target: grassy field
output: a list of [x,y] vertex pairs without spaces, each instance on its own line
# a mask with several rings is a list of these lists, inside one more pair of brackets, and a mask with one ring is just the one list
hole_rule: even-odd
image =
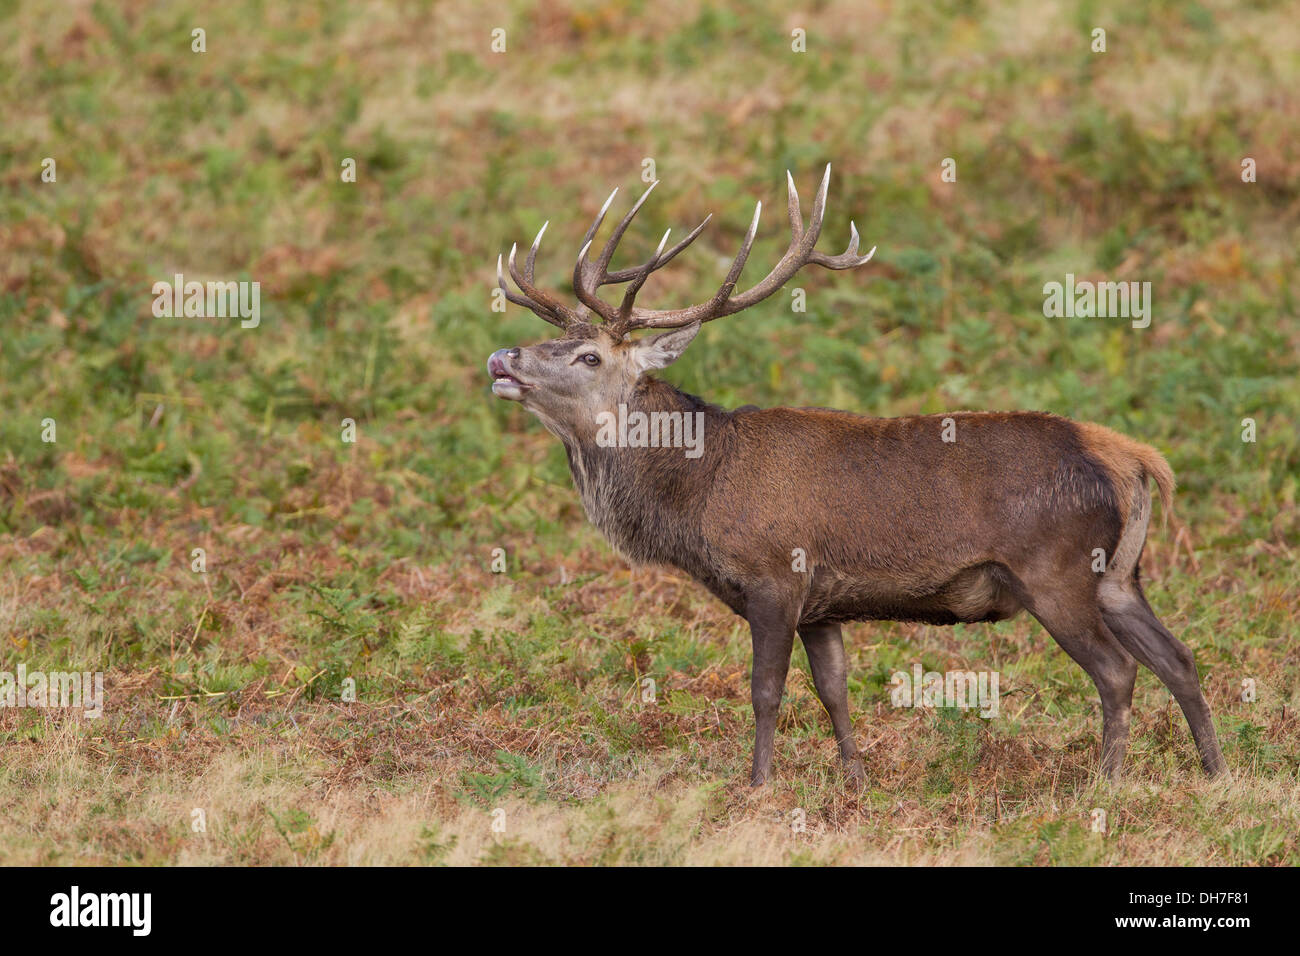
[[[1300,335],[1294,279],[1300,230],[1300,28],[1289,3],[820,2],[790,13],[783,4],[539,3],[0,3],[0,670],[103,670],[107,699],[102,719],[56,710],[0,708],[0,863],[497,863],[1300,864],[1300,658],[1297,654]],[[497,254],[551,220],[538,275],[564,293],[583,230],[613,185],[637,195],[647,158],[663,181],[624,244],[628,262],[714,211],[708,232],[646,288],[644,304],[663,308],[703,300],[717,285],[760,198],[769,209],[742,288],[785,249],[784,170],[809,194],[824,163],[835,167],[822,247],[838,253],[853,217],[875,262],[852,273],[809,272],[805,315],[778,296],[746,315],[709,324],[666,378],[719,404],[827,405],[880,416],[958,409],[1040,409],[1113,426],[1160,448],[1180,478],[1174,518],[1152,534],[1143,569],[1154,609],[1193,650],[1235,780],[1206,783],[1180,711],[1152,674],[1140,672],[1126,777],[1114,786],[1094,780],[1101,720],[1093,684],[1032,619],[952,628],[896,624],[849,625],[850,695],[869,780],[861,792],[846,785],[800,647],[788,682],[772,787],[750,792],[749,630],[699,586],[669,569],[628,567],[586,522],[559,443],[515,405],[493,400],[483,362],[492,349],[540,340],[552,330],[524,310],[491,311]],[[1000,671],[1002,716],[889,706],[888,675],[918,660],[928,668]],[[152,284],[175,275],[261,282],[261,321],[154,317]],[[1043,287],[1065,277],[1152,282],[1154,321],[1043,317]],[[1106,53],[1091,52],[1093,28],[1107,30]],[[645,676],[656,680],[657,702],[640,702]]]

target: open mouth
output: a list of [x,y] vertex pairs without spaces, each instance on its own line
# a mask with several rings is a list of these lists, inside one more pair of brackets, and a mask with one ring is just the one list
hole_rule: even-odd
[[505,362],[499,354],[494,353],[490,358],[488,364],[488,370],[493,378],[492,390],[496,394],[506,397],[519,397],[532,386],[519,379],[510,372]]
[[492,392],[499,397],[521,400],[524,393],[532,387],[501,368],[494,368],[490,371],[493,376]]

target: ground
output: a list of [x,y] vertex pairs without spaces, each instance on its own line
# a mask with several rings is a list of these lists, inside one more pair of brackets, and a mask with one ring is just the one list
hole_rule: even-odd
[[[1300,100],[1296,18],[1288,3],[819,3],[791,12],[782,4],[540,3],[40,4],[2,0],[0,63],[0,670],[103,670],[107,702],[99,720],[60,710],[0,708],[0,863],[488,863],[1295,864],[1300,861],[1300,663],[1296,652],[1300,367],[1295,285],[1300,159],[1292,147]],[[801,649],[789,677],[772,787],[750,791],[749,637],[743,622],[675,571],[628,567],[586,522],[558,443],[517,406],[492,399],[483,362],[494,348],[537,341],[551,330],[526,310],[492,311],[496,256],[550,221],[538,278],[563,293],[585,226],[613,185],[637,196],[648,160],[662,183],[625,242],[627,262],[714,211],[709,231],[643,291],[646,306],[699,302],[718,284],[760,198],[768,209],[742,288],[784,249],[784,170],[810,195],[824,163],[835,164],[822,248],[840,252],[852,217],[876,259],[860,271],[801,275],[806,313],[777,298],[708,327],[666,378],[721,405],[826,405],[878,416],[961,409],[1039,409],[1106,424],[1156,446],[1181,482],[1168,526],[1155,521],[1143,568],[1154,609],[1193,650],[1235,779],[1206,782],[1181,715],[1152,674],[1140,674],[1127,773],[1117,785],[1096,781],[1100,709],[1089,678],[1028,618],[981,626],[849,625],[850,694],[868,779],[860,792],[843,780]],[[932,670],[998,670],[1003,700],[997,720],[959,710],[891,707],[888,676],[917,662]],[[186,278],[261,282],[261,322],[153,316],[153,282]],[[1043,315],[1043,285],[1066,277],[1153,283],[1153,322]]]

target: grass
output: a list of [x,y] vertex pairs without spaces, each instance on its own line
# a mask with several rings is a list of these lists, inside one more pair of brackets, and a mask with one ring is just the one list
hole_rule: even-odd
[[[40,4],[0,1],[0,84],[7,104],[0,151],[0,669],[104,670],[108,703],[100,720],[38,709],[0,709],[0,863],[489,863],[1290,864],[1300,863],[1300,670],[1295,651],[1300,332],[1294,286],[1300,169],[1288,150],[1300,104],[1295,21],[1286,3],[818,3],[811,6],[552,2],[495,7],[464,3]],[[496,254],[551,220],[538,276],[561,289],[586,225],[613,184],[636,194],[647,158],[663,182],[626,241],[628,261],[714,211],[709,231],[643,294],[655,308],[702,300],[715,287],[760,197],[773,210],[789,167],[807,196],[823,163],[835,164],[823,246],[838,253],[853,217],[876,261],[859,273],[801,275],[808,312],[793,314],[779,296],[742,317],[709,324],[667,378],[720,404],[828,405],[879,416],[968,408],[1038,408],[1119,428],[1162,449],[1181,480],[1174,521],[1151,538],[1143,568],[1155,610],[1193,649],[1236,780],[1204,782],[1182,716],[1152,674],[1139,676],[1127,776],[1114,787],[1094,780],[1101,716],[1091,681],[1029,619],[950,629],[892,624],[849,626],[850,693],[869,778],[862,793],[845,786],[801,650],[797,650],[778,733],[777,784],[749,792],[748,631],[714,599],[672,570],[628,568],[586,523],[558,443],[515,406],[492,399],[482,363],[491,350],[548,334],[531,313],[491,311]],[[1001,717],[890,707],[887,675],[917,660],[927,668],[1001,671]],[[1065,275],[1153,283],[1154,321],[1143,331],[1117,319],[1044,319],[1041,286]],[[152,285],[174,275],[261,282],[262,323],[152,316]],[[751,259],[754,274],[784,248],[782,216],[767,216]],[[1107,53],[1090,52],[1092,27],[1107,28]],[[339,181],[344,157],[357,160],[357,183]],[[1241,182],[1242,157],[1257,161],[1258,182]],[[790,52],[794,28],[807,30],[808,53]],[[493,28],[506,29],[506,53],[489,51]],[[957,183],[940,182],[945,157],[956,159]],[[207,53],[191,52],[193,28],[205,28]],[[41,182],[43,158],[56,160],[57,182]]]

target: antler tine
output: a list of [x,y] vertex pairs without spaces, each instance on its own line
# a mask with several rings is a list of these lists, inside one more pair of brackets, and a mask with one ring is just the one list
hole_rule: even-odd
[[787,168],[788,204],[788,214],[792,235],[796,241],[802,236],[803,226],[798,193],[791,172]]
[[810,222],[806,233],[798,240],[801,248],[811,251],[819,237],[826,207],[831,167],[828,162],[815,199]]
[[549,224],[549,220],[543,223],[543,224],[535,238],[525,262],[524,273],[526,279],[530,282],[534,282],[534,267],[541,240]]
[[[654,180],[615,228],[604,245],[596,262],[590,264],[585,260],[594,234],[604,217],[609,200],[584,239],[584,244],[574,271],[574,290],[580,301],[599,314],[607,323],[616,321],[620,311],[596,296],[596,289],[612,280],[608,274],[608,266],[617,247],[631,222],[659,182]],[[634,278],[640,274],[640,267],[629,277]]]
[[630,279],[630,284],[626,290],[615,320],[608,324],[608,331],[617,339],[621,339],[627,330],[627,326],[633,310],[635,298],[649,275],[660,267],[666,260],[663,250],[671,233],[670,228],[665,233],[652,257],[638,268],[635,276]]
[[761,201],[756,203],[755,212],[740,251],[720,288],[711,301],[720,304],[725,303],[734,289],[752,248],[761,214],[762,206]]
[[[673,246],[656,261],[655,270],[667,265],[674,257],[694,241],[702,232],[712,218],[710,213],[700,224],[685,237]],[[636,267],[612,272],[607,272],[603,284],[613,284],[627,282],[636,278],[649,264],[648,262]]]
[[[521,274],[516,263],[517,244],[513,244],[507,261],[510,274],[515,283],[531,303],[526,302],[516,304],[526,304],[544,318],[562,328],[566,328],[576,318],[575,314],[549,295],[533,285],[531,278],[537,250],[546,227],[544,225],[534,242],[526,263],[526,274]],[[543,315],[533,304],[547,311],[550,315]]]
[[588,239],[581,248],[573,271],[573,286],[575,294],[582,303],[600,315],[605,322],[612,322],[617,312],[614,308],[597,297],[592,289],[587,288],[586,282],[590,267],[587,261],[587,256],[592,240]]
[[552,312],[545,306],[511,290],[505,281],[502,269],[502,256],[498,255],[497,278],[498,285],[505,295],[508,301],[528,308],[544,320],[563,329],[567,328],[567,322],[560,316]]
[[583,238],[583,243],[573,271],[572,283],[575,293],[581,302],[598,313],[605,321],[609,321],[608,307],[587,290],[585,276],[587,271],[586,254],[611,205],[619,190],[616,186],[608,196]]
[[612,203],[618,192],[618,187],[615,187],[607,198],[584,236],[582,246],[574,268],[572,282],[575,293],[580,301],[598,313],[606,321],[610,321],[611,308],[596,298],[593,291],[587,288],[586,279],[588,271],[586,256],[590,246]]
[[862,256],[856,255],[860,237],[852,220],[850,224],[851,232],[850,241],[846,252],[838,256],[829,256],[823,253],[814,252],[808,262],[835,270],[842,270],[864,264],[872,258],[876,249],[875,245],[868,253]]
[[589,244],[594,237],[600,226],[608,210],[619,190],[616,186],[605,201],[591,225],[584,236],[583,241],[584,244]]
[[607,275],[608,266],[616,249],[629,225],[647,199],[659,183],[656,179],[639,198],[615,229],[603,247],[601,254],[596,263],[596,267],[602,277]]

